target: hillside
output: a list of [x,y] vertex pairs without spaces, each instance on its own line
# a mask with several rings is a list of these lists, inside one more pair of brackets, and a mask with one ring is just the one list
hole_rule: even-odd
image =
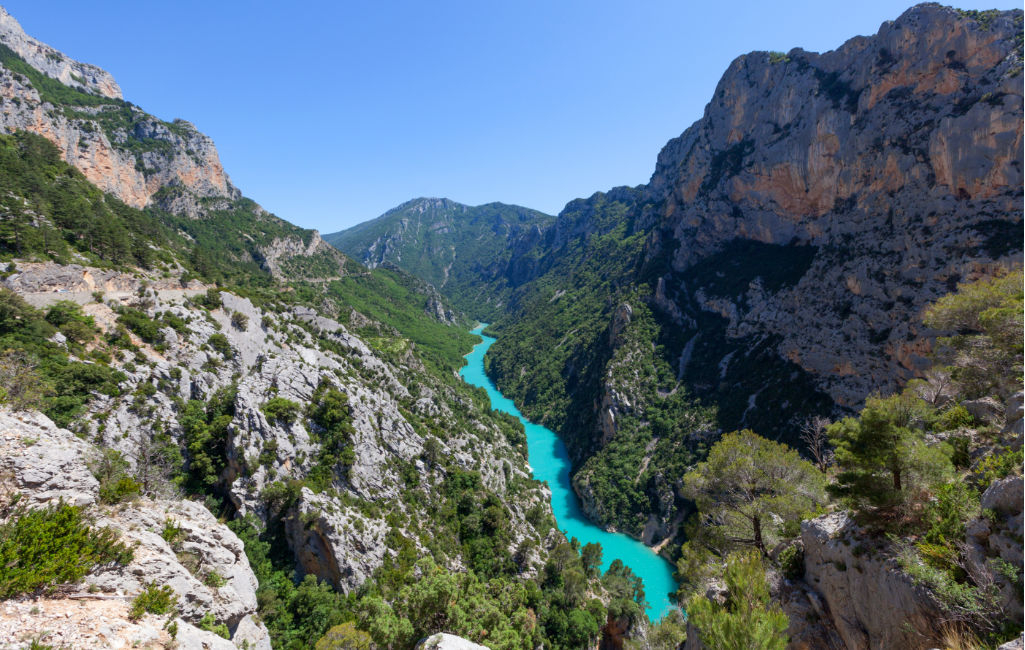
[[[471,323],[429,284],[395,268],[368,269],[323,242],[317,234],[268,213],[230,184],[211,141],[185,121],[162,121],[124,100],[111,76],[28,37],[10,15],[0,9],[0,191],[0,430],[0,600],[0,646],[310,648],[330,631],[365,644],[405,648],[442,629],[509,648],[570,648],[597,642],[610,616],[620,627],[645,626],[643,587],[622,563],[605,576],[555,529],[546,488],[529,476],[522,425],[490,409],[485,395],[457,378],[464,356],[478,339],[466,332]],[[32,607],[18,608],[15,598],[34,598]]]
[[575,460],[577,489],[593,519],[654,542],[675,532],[680,517],[679,472],[718,432],[746,427],[799,446],[801,426],[809,417],[849,414],[874,392],[891,392],[926,371],[934,334],[917,320],[924,306],[964,282],[1022,262],[1022,48],[1020,12],[969,12],[928,4],[912,8],[870,37],[855,37],[833,52],[756,52],[736,58],[724,75],[701,119],[664,147],[648,185],[613,190],[569,203],[551,226],[511,242],[506,275],[484,272],[469,280],[478,295],[510,296],[491,321],[498,340],[489,355],[489,371],[499,387],[531,417],[561,432]]
[[523,272],[511,266],[510,261],[540,236],[541,231],[550,225],[555,218],[533,210],[497,203],[469,206],[444,199],[421,199],[410,201],[389,211],[377,218],[337,233],[325,235],[324,240],[371,268],[390,264],[427,281],[448,297],[458,309],[485,320],[490,319],[504,307],[511,287],[516,285]]

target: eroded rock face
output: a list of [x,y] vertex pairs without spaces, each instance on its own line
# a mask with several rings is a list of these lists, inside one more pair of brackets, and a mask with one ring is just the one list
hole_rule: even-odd
[[[183,119],[167,123],[121,101],[121,90],[110,74],[95,66],[78,62],[26,35],[14,18],[0,8],[0,40],[34,68],[68,86],[110,99],[97,106],[64,111],[43,100],[25,77],[0,66],[0,131],[26,130],[44,136],[62,151],[67,162],[77,168],[94,184],[134,207],[143,208],[164,186],[174,186],[181,191],[172,194],[178,201],[175,205],[168,196],[168,206],[196,217],[202,210],[197,197],[237,199],[240,195],[225,173],[212,140],[196,130],[195,126]],[[119,114],[118,118],[97,116],[102,113]],[[131,114],[127,127],[120,125]]]
[[990,515],[971,520],[967,526],[965,556],[967,560],[967,570],[976,584],[995,584],[1000,593],[1001,608],[1012,621],[1019,625],[1023,624],[1023,600],[1020,585],[1000,569],[1000,564],[1005,563],[1020,570],[1023,565],[1023,477],[1009,477],[993,482],[982,495],[981,504],[983,511]]
[[430,636],[417,643],[416,650],[487,650],[487,647],[472,642],[457,636],[445,633],[439,633]]
[[943,617],[926,590],[901,571],[893,558],[873,547],[844,511],[802,522],[801,537],[805,551],[805,582],[820,595],[828,608],[828,618],[847,648],[925,648],[938,641],[935,622]]
[[[686,314],[696,308],[721,316],[729,337],[768,340],[778,356],[804,370],[838,404],[852,408],[873,391],[889,392],[924,369],[930,335],[917,324],[922,306],[999,264],[1021,263],[1022,119],[1020,12],[998,12],[980,21],[952,9],[931,4],[915,6],[870,37],[855,37],[836,50],[820,55],[796,49],[785,55],[757,52],[736,58],[722,79],[702,119],[664,147],[647,191],[654,207],[645,214],[657,231],[648,248],[648,260],[666,259],[671,266],[663,293]],[[750,267],[750,283],[733,292],[681,282],[689,269],[734,245],[739,238],[779,249],[778,269]]]
[[27,35],[15,18],[0,6],[0,41],[38,70],[70,87],[78,88],[107,97],[118,99],[122,97],[120,87],[109,73],[93,65],[78,62],[49,46]]
[[[134,558],[129,565],[88,575],[85,582],[118,601],[113,610],[102,602],[90,603],[85,595],[82,609],[63,617],[61,638],[77,647],[125,647],[130,644],[161,645],[170,641],[161,623],[147,625],[148,616],[139,625],[126,622],[128,603],[149,584],[168,585],[175,589],[181,616],[180,637],[233,648],[232,642],[216,637],[217,641],[209,641],[208,633],[193,627],[208,613],[231,630],[243,629],[250,644],[270,644],[266,627],[255,621],[257,580],[250,567],[241,541],[201,504],[180,499],[166,500],[139,499],[116,505],[101,505],[98,498],[99,485],[87,467],[100,453],[93,445],[64,429],[60,429],[42,414],[30,412],[18,413],[2,407],[0,411],[0,465],[5,491],[16,492],[32,507],[51,505],[60,501],[90,507],[97,526],[107,526],[120,532],[121,540],[134,548]],[[168,521],[180,528],[180,534],[170,542],[162,533]],[[99,622],[100,617],[119,613],[120,618]],[[0,630],[4,625],[4,615],[0,612]],[[15,624],[12,634],[22,629]]]

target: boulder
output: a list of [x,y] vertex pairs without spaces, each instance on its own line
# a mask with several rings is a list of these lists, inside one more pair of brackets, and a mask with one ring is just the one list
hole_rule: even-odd
[[422,640],[416,645],[415,650],[488,650],[487,647],[472,642],[457,636],[445,633],[437,633]]

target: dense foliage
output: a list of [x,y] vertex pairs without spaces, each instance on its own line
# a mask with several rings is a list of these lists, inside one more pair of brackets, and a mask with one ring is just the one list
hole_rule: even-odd
[[63,585],[77,583],[90,571],[103,567],[128,564],[132,558],[132,551],[118,541],[118,534],[110,529],[92,527],[81,508],[63,503],[33,510],[19,502],[5,504],[0,518],[0,600],[26,594],[50,593]]
[[[416,199],[390,210],[381,216],[341,232],[325,235],[324,239],[355,259],[393,265],[414,276],[427,281],[444,293],[458,309],[476,318],[489,320],[509,294],[510,283],[505,277],[515,242],[521,237],[528,236],[554,222],[553,217],[523,207],[494,203],[478,206],[467,206],[444,199]],[[485,288],[481,277],[492,277],[494,281]]]

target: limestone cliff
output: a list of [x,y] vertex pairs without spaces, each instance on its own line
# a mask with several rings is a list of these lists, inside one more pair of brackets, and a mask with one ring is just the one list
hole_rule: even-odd
[[[683,311],[698,309],[719,315],[729,338],[769,339],[775,354],[802,369],[839,405],[854,406],[873,390],[890,391],[923,370],[930,340],[916,318],[924,305],[996,264],[1020,263],[1022,226],[1022,12],[970,13],[927,3],[916,6],[869,37],[855,37],[833,52],[815,54],[796,49],[786,54],[757,52],[737,58],[723,76],[703,118],[663,148],[649,187],[654,232],[646,253],[649,260],[666,259],[670,268],[664,275],[666,296]],[[687,273],[721,252],[738,253],[739,242],[757,242],[763,249],[778,252],[775,262],[792,270],[792,276],[773,284],[769,268],[750,268],[733,283],[693,283]]]
[[162,121],[121,98],[121,90],[110,74],[95,66],[78,62],[27,35],[12,16],[0,7],[0,47],[7,47],[0,59],[0,130],[7,132],[22,129],[43,135],[62,151],[67,162],[80,170],[91,182],[133,207],[141,208],[158,198],[154,196],[162,187],[174,186],[185,190],[190,199],[175,206],[181,211],[195,213],[200,210],[200,199],[240,197],[239,192],[231,183],[221,164],[213,142],[185,120]]

